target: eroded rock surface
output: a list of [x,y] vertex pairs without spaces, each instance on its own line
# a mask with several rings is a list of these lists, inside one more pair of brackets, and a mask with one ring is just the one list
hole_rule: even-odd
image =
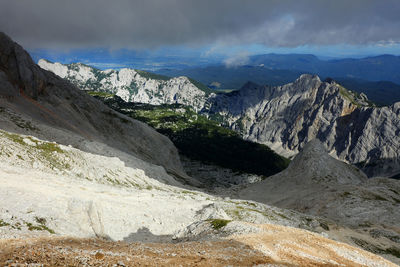
[[265,144],[269,146],[282,155],[290,156],[294,155],[305,146],[307,142],[316,138],[325,144],[328,150],[333,156],[354,164],[358,163],[369,176],[385,175],[390,176],[400,172],[400,103],[396,103],[388,107],[376,107],[366,99],[365,95],[357,95],[347,90],[333,81],[323,83],[317,76],[303,75],[294,82],[278,87],[262,86],[251,83],[246,84],[241,90],[228,94],[212,96],[206,105],[209,109],[203,110],[211,116],[217,114],[222,115],[226,124],[231,128],[241,133],[245,139]]

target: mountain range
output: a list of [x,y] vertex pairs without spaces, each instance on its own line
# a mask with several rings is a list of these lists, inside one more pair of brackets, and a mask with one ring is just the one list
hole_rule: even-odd
[[[399,234],[397,222],[399,207],[399,181],[387,178],[368,178],[361,170],[345,162],[332,158],[325,149],[338,158],[349,152],[349,162],[357,150],[385,156],[397,154],[399,108],[397,103],[389,107],[377,108],[363,95],[350,92],[332,80],[322,82],[317,76],[303,75],[293,83],[276,87],[260,86],[249,83],[239,91],[228,94],[207,93],[184,76],[171,84],[160,78],[130,70],[111,72],[110,77],[92,76],[92,68],[60,65],[67,75],[64,79],[36,65],[24,49],[4,34],[0,34],[0,264],[97,265],[171,264],[238,265],[300,265],[396,266],[393,262],[399,263]],[[204,163],[191,159],[189,164],[182,164],[184,158],[169,138],[153,128],[182,126],[175,113],[185,114],[184,125],[197,125],[209,118],[211,131],[203,129],[206,135],[230,127],[248,139],[256,128],[277,139],[273,149],[287,150],[295,156],[287,169],[268,177],[249,179],[239,185],[223,184],[216,177],[240,177],[245,175],[208,162]],[[332,130],[329,125],[339,126],[341,122],[350,128],[351,145],[339,138],[336,142],[343,142],[343,151],[332,145],[341,134]],[[147,105],[136,103],[112,103],[107,107],[106,101],[114,98],[119,93],[130,101],[148,101]],[[202,187],[201,172],[215,181],[212,190]],[[146,110],[152,111],[151,117],[137,116],[152,126],[132,118],[132,113],[145,115]],[[365,135],[354,135],[359,127],[355,117],[363,122]],[[130,94],[127,80],[139,87],[138,92]],[[164,110],[148,104],[169,104]],[[393,172],[395,165],[385,164],[387,171]],[[181,105],[192,106],[192,110],[186,111]],[[283,160],[279,156],[263,160]],[[339,197],[327,202],[323,197]],[[274,115],[268,119],[267,109]],[[46,62],[49,68],[58,65]],[[95,85],[100,80],[105,86]],[[295,199],[284,199],[285,194]],[[310,140],[319,137],[322,142]],[[334,211],[342,213],[335,218]],[[237,138],[232,130],[226,131]],[[249,145],[255,148],[266,147]]]
[[143,71],[125,68],[117,71],[111,69],[103,71],[80,63],[65,65],[58,63],[54,63],[41,59],[37,64],[44,69],[49,70],[61,77],[73,82],[77,86],[81,89],[111,93],[120,96],[124,101],[128,101],[153,104],[170,104],[177,103],[189,105],[197,110],[202,108],[206,99],[206,95],[210,93],[211,90],[197,82],[186,77],[182,77],[171,78]]
[[[335,157],[357,165],[361,168],[370,176],[378,176],[382,175],[396,177],[400,172],[399,136],[400,122],[398,118],[400,101],[389,106],[378,107],[362,93],[361,94],[348,90],[334,80],[328,79],[323,82],[318,76],[306,74],[301,76],[292,83],[281,86],[261,86],[250,82],[244,85],[240,90],[229,93],[207,93],[192,84],[176,84],[172,91],[170,86],[158,87],[151,92],[151,97],[140,97],[142,93],[129,97],[137,102],[141,102],[149,104],[164,103],[168,104],[175,103],[189,106],[221,124],[239,133],[244,139],[267,145],[279,154],[289,157],[297,153],[308,141],[317,138],[327,145],[329,152]],[[41,60],[38,65],[60,74],[60,65],[64,70],[62,75],[78,86],[82,83],[91,84],[105,83],[105,78],[94,80],[95,74],[100,71],[89,67],[81,69],[73,65],[63,65],[56,63],[51,63]],[[124,97],[129,90],[124,87],[108,85],[100,90]],[[152,84],[161,84],[165,81],[155,76],[142,78],[143,89]],[[179,91],[179,97],[172,97],[165,101],[165,96]],[[100,91],[95,86],[89,89]],[[184,77],[179,77],[183,81],[189,81]],[[144,89],[139,92],[150,92]],[[123,70],[129,72],[134,70]]]
[[280,86],[259,86],[249,82],[241,90],[226,94],[219,94],[209,98],[206,112],[209,116],[222,115],[227,126],[241,133],[244,139],[266,144],[282,155],[288,156],[293,155],[307,143],[313,139],[318,139],[326,145],[330,154],[336,157],[359,166],[370,176],[395,176],[399,174],[400,128],[400,101],[388,107],[375,107],[363,94],[359,95],[348,90],[333,80],[323,82],[316,76],[306,74],[299,77],[295,82]]
[[303,73],[319,75],[323,79],[328,78],[332,78],[350,90],[366,94],[371,100],[380,105],[389,105],[394,103],[400,101],[400,79],[397,71],[400,66],[400,59],[396,56],[387,55],[357,59],[322,60],[313,55],[303,54],[268,54],[251,56],[246,64],[241,66],[227,66],[223,64],[217,64],[208,66],[179,69],[166,69],[156,70],[157,73],[169,76],[178,76],[183,75],[191,77],[215,89],[239,89],[248,81],[263,85],[277,86],[292,82]]

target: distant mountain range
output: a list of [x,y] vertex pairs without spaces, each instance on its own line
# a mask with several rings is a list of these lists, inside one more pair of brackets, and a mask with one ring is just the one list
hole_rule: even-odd
[[60,75],[83,89],[120,96],[126,101],[156,105],[165,104],[180,104],[188,106],[216,121],[220,124],[236,131],[246,140],[264,144],[270,147],[276,152],[285,156],[291,156],[297,153],[306,143],[315,138],[321,140],[327,147],[332,156],[360,166],[370,176],[384,175],[395,176],[400,173],[399,152],[399,102],[387,107],[377,108],[365,95],[352,92],[333,80],[321,81],[319,77],[307,74],[302,75],[293,82],[282,86],[262,86],[249,82],[239,90],[226,94],[216,94],[203,91],[200,84],[186,77],[169,78],[131,69],[101,71],[82,64],[63,65],[42,60],[38,62],[41,67]]
[[256,83],[260,85],[271,85],[273,86],[282,85],[293,81],[302,74],[306,73],[319,75],[323,79],[329,77],[333,78],[350,90],[366,94],[369,99],[380,105],[389,105],[400,100],[400,75],[398,71],[400,67],[400,57],[397,56],[387,55],[357,59],[320,60],[315,55],[301,54],[290,54],[286,55],[272,54],[258,55],[250,57],[248,65],[233,67],[228,67],[222,64],[203,67],[179,69],[162,69],[157,71],[157,73],[169,76],[178,76],[182,75],[191,77],[215,89],[239,89],[248,81]]
[[250,57],[250,65],[262,65],[267,68],[278,69],[297,70],[304,71],[324,77],[326,76],[352,78],[374,81],[389,81],[397,83],[400,83],[400,75],[399,71],[400,63],[400,56],[384,55],[372,57],[368,57],[359,59],[352,59],[320,60],[315,55],[301,54],[291,54],[287,55],[269,54],[264,55],[258,55]]

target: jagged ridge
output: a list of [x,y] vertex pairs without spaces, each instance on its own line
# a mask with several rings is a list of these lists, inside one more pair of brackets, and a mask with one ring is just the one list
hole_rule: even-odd
[[245,139],[265,144],[269,146],[279,153],[288,156],[294,155],[309,141],[316,138],[322,141],[333,156],[352,163],[359,163],[369,176],[380,175],[386,175],[390,176],[400,171],[400,118],[400,102],[388,107],[376,107],[368,101],[364,95],[358,95],[347,90],[333,81],[323,83],[317,76],[303,75],[293,83],[282,86],[273,87],[269,86],[261,86],[251,83],[246,84],[240,91],[222,95],[216,95],[209,98],[207,105],[209,109],[203,111],[210,115],[219,114],[225,116],[225,123],[231,128],[241,133]]
[[194,84],[194,81],[184,76],[172,78],[132,69],[124,68],[120,70],[106,70],[102,71],[92,67],[79,63],[66,65],[58,63],[54,63],[41,59],[37,64],[44,69],[51,71],[59,76],[68,80],[84,90],[102,91],[115,94],[119,96],[125,101],[144,103],[157,105],[162,104],[172,104],[176,103],[190,106],[199,111],[203,107],[209,92],[204,90],[198,83]]

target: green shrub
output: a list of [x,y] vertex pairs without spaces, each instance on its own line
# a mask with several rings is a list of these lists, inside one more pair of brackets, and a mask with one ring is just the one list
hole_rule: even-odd
[[226,226],[230,221],[231,223],[231,220],[219,219],[211,219],[209,220],[208,220],[212,226],[213,228],[217,230],[222,228]]

